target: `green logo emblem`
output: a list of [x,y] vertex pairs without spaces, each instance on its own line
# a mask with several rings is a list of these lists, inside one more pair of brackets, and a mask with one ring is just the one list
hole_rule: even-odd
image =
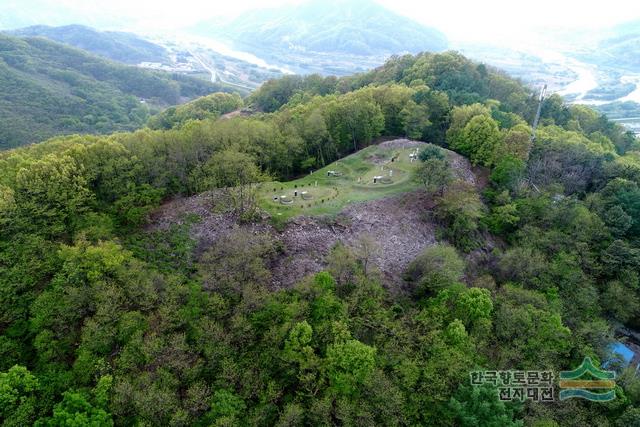
[[604,371],[594,366],[590,358],[586,357],[580,366],[574,370],[570,371],[561,371],[559,377],[559,386],[561,390],[559,396],[561,400],[566,400],[572,398],[581,398],[593,401],[601,402],[610,401],[615,398],[615,381],[616,373],[612,371]]

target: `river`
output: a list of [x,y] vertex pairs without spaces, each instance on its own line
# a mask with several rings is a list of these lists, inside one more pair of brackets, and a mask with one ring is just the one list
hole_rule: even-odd
[[[630,83],[635,85],[635,89],[625,96],[612,100],[605,100],[585,99],[589,91],[599,86],[594,67],[562,55],[555,55],[553,58],[557,63],[558,61],[573,71],[577,76],[575,80],[557,92],[557,93],[563,96],[574,96],[572,103],[590,105],[595,106],[607,104],[614,102],[633,102],[640,103],[640,74],[631,74],[620,76],[620,83]],[[636,135],[640,135],[640,117],[633,117],[621,117],[614,120],[635,133]]]
[[635,102],[640,103],[640,75],[629,75],[627,76],[622,76],[620,80],[624,83],[632,83],[636,86],[634,91],[627,95],[623,97],[618,99],[617,101],[631,101]]
[[575,73],[577,74],[578,78],[557,93],[563,96],[572,95],[577,95],[574,102],[582,102],[586,96],[588,92],[598,87],[598,83],[593,71],[587,66],[577,61],[568,59],[564,64]]

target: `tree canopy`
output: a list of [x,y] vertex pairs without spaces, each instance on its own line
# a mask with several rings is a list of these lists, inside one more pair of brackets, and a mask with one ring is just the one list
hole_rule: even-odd
[[[527,88],[494,69],[451,53],[395,57],[376,70],[346,78],[289,77],[264,84],[246,103],[258,112],[249,116],[217,117],[241,105],[236,96],[217,94],[165,113],[149,128],[100,136],[66,136],[0,153],[0,420],[7,425],[495,425],[632,426],[640,407],[640,381],[620,369],[615,401],[606,404],[499,402],[495,387],[472,387],[468,377],[471,370],[573,370],[586,355],[598,362],[607,360],[616,327],[640,328],[640,145],[626,131],[586,107],[567,106],[555,95],[545,102],[536,140],[531,142],[529,125],[535,101]],[[458,152],[432,147],[420,153],[416,176],[423,184],[421,221],[433,230],[434,241],[417,249],[400,285],[393,287],[372,264],[381,254],[370,235],[336,245],[325,257],[317,256],[318,270],[291,287],[277,288],[272,281],[275,259],[289,259],[291,250],[265,233],[275,227],[252,204],[253,184],[269,177],[285,180],[323,166],[389,136],[417,137]],[[162,206],[178,219],[174,225],[156,223],[158,206],[200,193],[227,196],[228,203],[181,212],[171,203]],[[193,238],[202,214],[223,222],[224,233],[202,245]],[[462,154],[475,164],[472,177],[460,179]],[[330,226],[339,226],[340,219],[322,218]]]

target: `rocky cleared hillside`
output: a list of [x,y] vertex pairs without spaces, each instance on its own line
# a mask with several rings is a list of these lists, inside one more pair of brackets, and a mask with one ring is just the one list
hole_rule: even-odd
[[[271,267],[272,275],[272,288],[291,287],[304,277],[322,270],[325,266],[325,258],[338,242],[353,247],[357,246],[361,238],[368,235],[379,245],[373,257],[373,262],[383,275],[385,283],[395,289],[402,288],[402,273],[410,262],[427,247],[437,243],[437,226],[430,218],[429,212],[433,207],[433,201],[424,191],[420,190],[381,199],[351,204],[334,217],[322,216],[299,216],[290,220],[282,230],[276,229],[267,219],[255,224],[240,224],[233,215],[226,213],[216,213],[216,196],[211,192],[200,194],[192,197],[176,199],[164,205],[154,215],[151,230],[165,230],[176,224],[182,224],[188,216],[196,215],[199,219],[191,226],[190,235],[197,243],[197,253],[201,254],[221,238],[239,230],[249,231],[257,236],[266,234],[268,238],[277,241],[282,250]],[[483,183],[479,173],[473,169],[468,160],[456,153],[446,150],[456,178],[481,188]],[[384,142],[380,146],[408,145],[427,145],[421,142],[400,139]]]

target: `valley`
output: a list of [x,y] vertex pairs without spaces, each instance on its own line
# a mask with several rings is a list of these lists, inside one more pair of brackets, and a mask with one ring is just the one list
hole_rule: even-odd
[[[95,53],[148,69],[188,75],[208,80],[246,95],[267,80],[288,74],[314,74],[344,76],[378,67],[391,55],[427,50],[453,49],[500,68],[537,88],[547,83],[550,93],[558,93],[571,102],[591,105],[606,113],[612,109],[602,106],[632,101],[640,106],[640,75],[629,61],[617,65],[600,52],[620,45],[619,39],[603,40],[575,36],[572,40],[558,42],[551,33],[542,39],[519,45],[497,44],[493,45],[446,40],[443,35],[431,28],[408,22],[405,17],[390,15],[385,9],[365,1],[355,0],[347,5],[358,13],[361,23],[334,14],[331,7],[314,2],[294,11],[279,9],[243,14],[230,22],[204,21],[175,33],[137,35],[121,32],[102,32],[76,25],[61,27],[30,27],[13,32],[22,35],[40,35],[87,49]],[[639,124],[632,116],[616,118],[634,130]],[[390,31],[404,25],[405,32]],[[624,27],[623,33],[635,30]],[[556,38],[563,41],[564,33]]]
[[[537,88],[548,85],[548,94],[556,93],[571,103],[589,105],[608,115],[615,108],[616,114],[608,116],[623,124],[636,133],[640,125],[635,111],[640,109],[640,74],[610,65],[603,66],[595,62],[589,62],[589,57],[570,53],[576,46],[531,45],[510,48],[472,44],[462,44],[458,46],[462,52],[472,57],[505,70],[510,74]],[[621,103],[630,103],[626,109],[616,109],[615,106]]]
[[247,94],[255,89],[266,80],[279,77],[290,71],[268,63],[252,55],[231,49],[221,43],[214,40],[188,35],[178,35],[173,37],[149,35],[147,39],[167,50],[169,62],[144,63],[136,64],[141,67],[160,69],[167,71],[189,74],[234,88],[242,93]]
[[144,69],[186,75],[208,80],[215,84],[226,86],[246,94],[255,89],[266,80],[281,76],[286,70],[272,66],[252,55],[234,50],[214,40],[186,34],[159,35],[137,34],[119,31],[103,31],[80,25],[71,25],[56,27],[39,25],[8,31],[10,35],[21,37],[42,37],[77,48],[108,59],[129,65],[134,65]]

